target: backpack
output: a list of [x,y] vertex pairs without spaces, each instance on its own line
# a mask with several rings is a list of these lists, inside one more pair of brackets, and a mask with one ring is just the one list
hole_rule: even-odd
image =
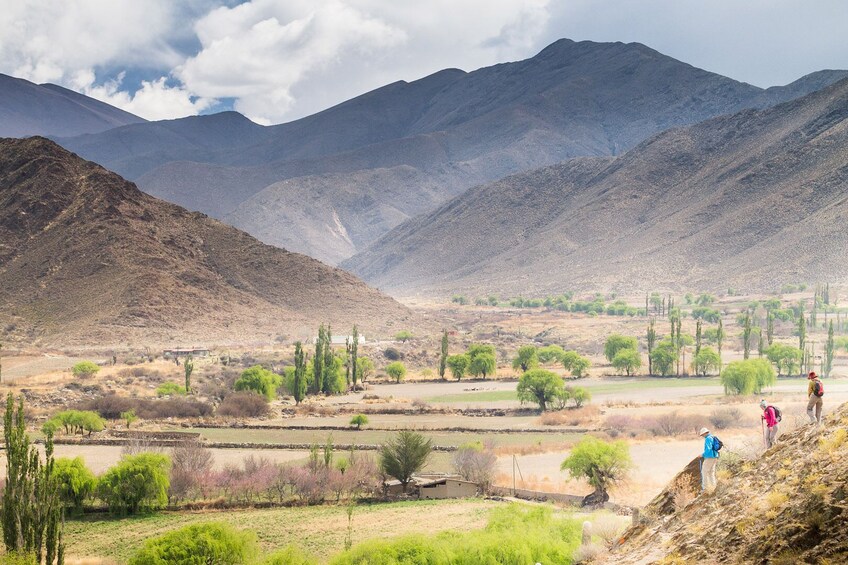
[[781,422],[782,420],[782,414],[781,410],[777,407],[775,406],[771,406],[771,407],[774,411],[775,418],[777,422]]
[[721,450],[724,444],[723,443],[717,436],[713,436],[713,450],[717,453]]
[[818,379],[814,381],[813,394],[818,397],[823,397],[824,393],[823,383],[819,380]]

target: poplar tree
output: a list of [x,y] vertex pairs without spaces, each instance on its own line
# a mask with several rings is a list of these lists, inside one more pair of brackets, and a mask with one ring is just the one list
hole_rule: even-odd
[[355,389],[359,378],[358,369],[358,349],[359,335],[357,326],[354,324],[352,331],[350,351],[351,377],[354,391]]
[[447,330],[443,330],[443,333],[441,341],[441,346],[439,368],[439,375],[441,379],[445,379],[446,367],[447,367],[448,347],[448,334]]
[[824,372],[823,370],[824,375],[829,377],[833,367],[834,349],[834,328],[833,321],[831,320],[828,331],[828,336],[826,344],[825,361]]
[[315,353],[313,359],[313,377],[312,390],[313,394],[318,394],[322,391],[324,368],[324,344],[326,337],[325,329],[323,324],[319,325],[318,336],[315,345]]
[[743,355],[745,360],[749,359],[750,349],[750,338],[752,330],[751,321],[750,310],[746,310],[743,327]]
[[325,394],[329,394],[333,392],[333,379],[335,375],[335,358],[332,349],[332,339],[331,326],[328,324],[325,336],[323,354],[321,389]]
[[34,556],[36,563],[50,565],[55,562],[60,565],[64,564],[64,545],[62,539],[62,505],[59,495],[59,484],[54,474],[53,443],[52,432],[48,431],[45,442],[45,460],[42,464],[38,449],[31,445],[25,429],[24,400],[20,398],[16,410],[13,394],[8,394],[4,419],[4,435],[6,450],[6,479],[0,516],[2,520],[4,545],[7,553]]
[[[799,348],[802,352],[806,352],[806,320],[803,311],[799,317],[798,327],[799,343]],[[802,375],[807,372],[807,355],[802,355],[801,372]]]
[[721,360],[722,348],[723,343],[724,339],[723,322],[721,318],[719,318],[717,334],[717,347],[719,355],[720,362],[719,369],[719,375],[721,374],[722,364]]
[[652,353],[655,345],[657,336],[655,328],[655,321],[652,317],[649,324],[646,337],[648,352],[649,371],[649,375],[653,375]]
[[768,312],[767,319],[767,342],[770,347],[773,343],[774,331],[774,315],[772,312]]
[[701,350],[702,334],[702,322],[699,318],[696,323],[695,349],[695,357],[697,357]]
[[305,397],[307,392],[306,371],[306,364],[305,355],[300,340],[295,345],[294,361],[295,367],[293,388],[292,393],[294,397],[296,404],[300,404]]

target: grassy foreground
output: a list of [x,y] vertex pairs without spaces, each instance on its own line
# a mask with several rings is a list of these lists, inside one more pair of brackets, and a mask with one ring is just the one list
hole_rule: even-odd
[[[66,554],[70,558],[100,558],[107,562],[125,563],[147,539],[190,524],[208,521],[223,521],[239,529],[248,529],[255,532],[262,550],[268,552],[292,544],[322,560],[343,551],[348,525],[347,506],[315,506],[310,507],[194,512],[166,512],[133,518],[115,519],[104,517],[87,517],[81,520],[68,520],[65,525]],[[353,543],[414,533],[433,534],[444,531],[460,532],[483,528],[486,524],[491,510],[499,505],[497,502],[474,499],[464,500],[417,501],[357,506],[353,513]]]

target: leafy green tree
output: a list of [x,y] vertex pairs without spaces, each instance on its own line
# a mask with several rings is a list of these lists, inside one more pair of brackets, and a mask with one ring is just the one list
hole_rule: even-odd
[[485,379],[487,375],[495,374],[496,368],[496,361],[494,355],[490,353],[480,353],[473,357],[470,362],[468,370],[470,374]]
[[54,466],[54,474],[58,485],[60,497],[65,506],[71,509],[77,515],[81,514],[85,503],[92,495],[97,483],[95,476],[87,467],[81,457],[74,458],[56,458]]
[[554,344],[539,348],[537,352],[537,356],[540,363],[546,364],[555,363],[561,363],[565,351],[561,346]]
[[447,330],[443,330],[442,339],[441,337],[440,353],[439,370],[438,370],[440,378],[444,380],[446,372],[447,365],[448,351],[448,334]]
[[131,409],[120,413],[120,418],[126,422],[127,429],[130,429],[132,423],[133,423],[139,419],[134,409]]
[[743,328],[743,356],[745,360],[749,359],[750,349],[750,340],[752,332],[752,324],[750,312],[749,310],[746,310],[744,319]]
[[306,369],[306,360],[301,341],[295,342],[294,363],[293,380],[291,392],[295,400],[296,404],[300,404],[306,396],[308,388]]
[[604,354],[607,360],[612,363],[617,353],[624,349],[638,350],[638,344],[635,337],[625,336],[618,334],[612,334],[606,340],[604,348]]
[[670,339],[665,339],[658,343],[651,354],[652,364],[655,372],[662,376],[669,376],[674,370],[675,364],[679,356],[675,345]]
[[366,415],[362,414],[355,414],[350,421],[350,426],[355,426],[358,431],[362,426],[367,424],[369,421]]
[[128,565],[253,565],[258,555],[256,536],[252,532],[235,530],[232,526],[222,522],[206,522],[183,527],[147,541],[144,546],[129,560]]
[[470,364],[470,359],[467,354],[450,355],[446,360],[446,364],[450,369],[455,379],[459,381],[462,379]]
[[243,371],[240,377],[234,382],[234,390],[239,391],[252,391],[264,396],[270,401],[274,400],[277,388],[282,384],[282,380],[280,376],[266,369],[259,365],[255,365]]
[[[824,376],[829,377],[833,367],[834,353],[834,347],[835,343],[834,338],[834,327],[832,319],[829,324],[827,341],[825,351],[824,365],[823,370]],[[829,293],[829,286],[828,288],[828,295]]]
[[695,373],[704,376],[711,371],[718,371],[721,364],[721,361],[717,351],[708,346],[703,346],[698,353],[695,354],[694,365]]
[[185,388],[186,394],[191,394],[191,377],[195,367],[194,362],[191,356],[189,355],[184,363]]
[[107,470],[100,480],[96,489],[98,497],[108,504],[111,512],[118,515],[135,514],[141,511],[154,510],[164,507],[168,501],[170,459],[165,455],[154,453],[143,453],[135,455],[125,456],[114,466]]
[[404,343],[409,340],[413,338],[413,333],[407,330],[403,330],[395,333],[395,340]]
[[612,361],[612,365],[616,370],[625,372],[626,376],[630,376],[641,367],[641,356],[637,350],[633,349],[621,349],[616,354]]
[[407,491],[407,487],[414,473],[418,472],[426,466],[432,452],[432,442],[419,433],[410,431],[401,431],[395,436],[380,447],[379,463],[381,470],[387,475],[395,478],[400,482],[404,493]]
[[82,434],[86,432],[90,435],[94,432],[102,431],[105,427],[105,420],[100,417],[98,413],[91,411],[68,410],[58,413],[46,422],[43,428],[46,434],[48,429],[53,433],[63,430],[67,434]]
[[367,378],[373,375],[375,370],[375,366],[373,362],[370,358],[364,357],[359,357],[357,360],[358,369],[357,372],[361,376],[362,382],[366,382]]
[[775,365],[778,375],[790,375],[795,374],[802,358],[802,351],[795,347],[779,343],[775,343],[766,348],[764,352],[768,360]]
[[[798,325],[799,347],[800,351],[805,352],[806,350],[806,341],[807,333],[805,316],[802,309],[798,321]],[[803,356],[802,357],[802,363],[801,372],[804,373],[808,367],[805,366]]]
[[54,474],[53,441],[52,433],[48,430],[45,441],[45,458],[43,464],[37,448],[31,445],[26,430],[24,399],[20,398],[16,407],[13,395],[8,393],[4,420],[4,430],[6,465],[6,473],[0,517],[2,521],[3,539],[7,554],[22,556],[33,555],[35,563],[51,565],[55,562],[64,565],[64,545],[62,541],[63,524],[58,482]]
[[770,347],[773,343],[774,333],[774,322],[775,316],[773,312],[769,311],[767,315],[767,342]]
[[399,361],[395,361],[386,366],[385,370],[388,375],[398,383],[405,378],[407,370],[404,364]]
[[[343,360],[338,359],[335,355],[332,348],[332,331],[330,326],[328,325],[324,340],[322,371],[320,375],[321,392],[325,394],[334,394],[340,392],[343,388],[339,382],[341,375],[341,369],[343,365]],[[318,378],[319,374],[314,376]]]
[[652,318],[649,323],[646,335],[646,339],[648,352],[649,370],[649,375],[653,376],[653,366],[652,355],[654,347],[656,343],[657,335],[655,328],[655,320],[656,319]]
[[[716,337],[717,350],[721,359],[723,342],[725,337],[725,333],[723,329],[723,320],[719,319],[717,330]],[[719,370],[720,375],[722,369],[720,365]]]
[[494,345],[484,344],[471,344],[466,351],[470,361],[473,361],[476,356],[483,354],[489,354],[494,358],[496,355],[496,351]]
[[314,394],[319,394],[322,389],[322,379],[324,371],[324,358],[325,342],[330,341],[323,324],[319,325],[318,335],[315,344],[315,352],[313,358],[313,376],[312,385]]
[[566,370],[570,371],[571,375],[578,378],[586,376],[588,370],[591,365],[589,359],[580,355],[574,351],[565,351],[561,358],[561,362]]
[[100,367],[96,364],[90,361],[81,361],[72,366],[72,372],[73,376],[79,378],[90,378],[100,371]]
[[561,470],[569,472],[572,477],[585,479],[596,490],[588,498],[594,501],[605,502],[609,499],[608,491],[611,487],[625,479],[628,472],[631,468],[632,464],[627,443],[621,440],[613,442],[607,442],[591,436],[585,436],[574,448],[566,459],[561,463]]
[[591,398],[591,394],[588,389],[581,387],[571,387],[566,387],[566,392],[568,397],[575,402],[575,406],[578,408],[582,407],[584,403],[590,402]]
[[764,359],[751,359],[732,362],[725,367],[721,376],[721,382],[725,389],[725,393],[741,395],[754,394],[760,394],[765,386],[772,386],[776,381],[776,376],[773,368],[769,362]]
[[557,398],[561,397],[564,391],[564,384],[562,378],[550,371],[542,369],[533,369],[524,373],[520,378],[517,387],[517,392],[518,398],[522,403],[527,402],[535,402],[539,407],[541,411],[545,411]]
[[519,348],[517,355],[512,364],[513,369],[523,373],[538,366],[539,360],[536,346],[526,345]]

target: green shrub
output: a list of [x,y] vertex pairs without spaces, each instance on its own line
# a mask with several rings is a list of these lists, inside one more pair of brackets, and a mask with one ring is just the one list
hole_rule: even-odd
[[161,397],[165,396],[186,395],[186,391],[184,387],[172,381],[168,381],[163,383],[156,388],[156,392],[157,396]]
[[46,434],[48,430],[55,434],[61,431],[67,434],[82,434],[86,432],[90,435],[91,433],[102,431],[105,427],[105,420],[97,413],[92,411],[66,410],[57,414],[45,423],[42,429]]
[[405,378],[407,370],[403,363],[399,361],[395,361],[386,366],[385,370],[388,375],[398,383]]
[[142,511],[159,509],[165,506],[168,501],[170,459],[166,455],[151,453],[143,453],[136,455],[123,457],[116,465],[107,470],[99,482],[97,489],[97,496],[106,502],[112,512],[119,515],[132,514]]
[[402,563],[410,564],[495,565],[500,564],[521,565],[539,563],[572,564],[572,556],[580,541],[580,525],[574,520],[554,517],[551,509],[546,507],[528,508],[517,505],[511,505],[493,510],[486,529],[469,532],[444,532],[434,536],[415,534],[391,540],[374,540],[363,543],[331,560],[331,565],[386,565]]
[[[129,565],[170,565],[174,564],[189,565],[245,565],[254,563],[257,555],[256,536],[252,532],[235,530],[230,525],[220,522],[209,522],[191,525],[150,540],[128,561]],[[292,561],[280,563],[298,563]]]
[[305,555],[301,550],[294,546],[288,546],[282,550],[274,552],[263,561],[263,565],[317,565],[317,561]]
[[74,513],[80,514],[85,502],[93,493],[97,483],[95,476],[86,466],[81,456],[74,458],[56,458],[54,464],[54,473],[59,485],[59,494],[64,504],[72,509]]
[[277,388],[282,384],[282,377],[258,365],[255,365],[243,371],[240,377],[234,382],[234,389],[237,391],[252,391],[264,396],[270,401],[274,400]]
[[536,403],[541,411],[545,411],[554,401],[562,396],[564,392],[564,384],[562,378],[550,371],[542,369],[535,369],[525,372],[520,378],[517,387],[517,394],[518,398],[522,403],[527,402],[531,402]]
[[604,348],[604,355],[611,364],[619,351],[628,349],[633,350],[638,350],[638,343],[635,337],[629,336],[625,336],[618,334],[612,334],[606,340]]
[[537,354],[539,362],[543,364],[556,363],[561,363],[566,352],[560,345],[553,345],[546,346],[538,349]]
[[354,426],[358,429],[361,429],[362,426],[367,424],[369,420],[367,416],[363,414],[354,415],[350,421],[350,426]]
[[776,381],[775,371],[769,362],[764,359],[748,359],[748,360],[730,362],[721,373],[721,382],[724,387],[726,394],[746,395],[751,394],[759,394],[767,386],[772,386]]
[[569,472],[571,476],[576,478],[580,477],[585,478],[590,485],[594,487],[597,494],[602,495],[604,502],[608,498],[607,493],[610,487],[618,483],[624,479],[632,465],[627,443],[621,440],[612,442],[607,442],[591,436],[585,436],[573,449],[567,458],[562,462],[561,469]]
[[413,333],[407,330],[403,330],[395,333],[395,340],[404,343],[409,340],[413,338]]
[[74,377],[83,378],[89,378],[96,374],[101,369],[98,365],[90,361],[81,361],[72,366],[72,373]]

